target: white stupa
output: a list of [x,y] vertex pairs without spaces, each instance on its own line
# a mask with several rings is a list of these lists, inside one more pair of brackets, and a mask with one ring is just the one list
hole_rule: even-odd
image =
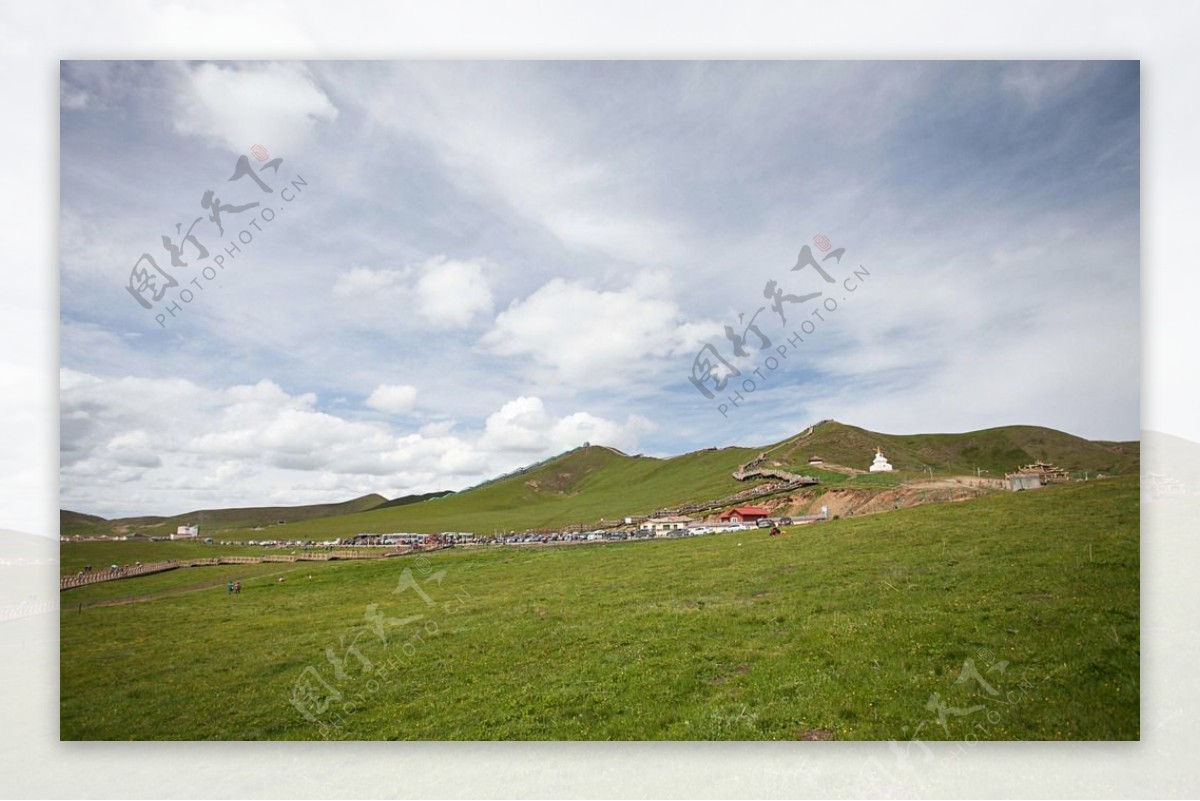
[[889,472],[893,470],[893,467],[883,455],[881,449],[877,448],[874,460],[869,469],[870,472]]

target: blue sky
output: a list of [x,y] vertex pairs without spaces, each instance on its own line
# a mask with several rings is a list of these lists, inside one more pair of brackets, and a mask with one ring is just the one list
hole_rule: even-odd
[[[305,63],[63,62],[61,74],[61,502],[65,507],[107,516],[178,512],[209,506],[307,503],[458,488],[589,441],[660,456],[727,444],[766,445],[827,417],[891,433],[955,431],[1018,423],[1044,425],[1103,440],[1139,437],[1139,72],[1137,62],[311,62]],[[261,208],[224,215],[225,235],[205,217],[193,230],[211,255],[175,269],[159,239],[205,214],[200,197],[211,188],[226,204],[262,203],[277,215],[249,228]],[[787,306],[788,327],[767,307],[756,320],[773,347],[734,359],[723,329],[762,308],[768,279],[790,293],[825,293],[815,301]],[[142,252],[180,281],[152,310],[141,308],[125,287]],[[707,343],[743,372],[710,401],[688,382],[694,359]],[[274,192],[228,177],[256,143],[284,161],[260,174]],[[791,266],[820,233],[846,254],[823,263],[836,283]],[[807,318],[814,328],[774,371],[763,363]],[[200,272],[245,229],[253,236],[211,281]],[[767,377],[723,416],[717,408],[757,366]],[[154,318],[189,285],[194,298],[162,327]],[[829,298],[839,306],[819,319],[810,314]]]

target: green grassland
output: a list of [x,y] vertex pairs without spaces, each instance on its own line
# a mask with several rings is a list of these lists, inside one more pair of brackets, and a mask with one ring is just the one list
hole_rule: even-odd
[[[107,590],[89,586],[61,594],[61,736],[65,739],[797,739],[1138,739],[1140,734],[1138,480],[1128,476],[791,528],[781,538],[754,531],[675,540],[550,548],[478,547],[376,561],[242,567],[243,595],[227,597],[223,568],[196,568],[111,583],[145,603],[98,605]],[[590,480],[636,504],[651,502],[656,460],[646,460],[616,488],[599,468],[562,479],[561,492],[579,492]],[[320,721],[311,723],[291,704],[299,681],[316,673],[327,683],[315,696],[298,698]],[[540,481],[523,500],[550,522],[561,512]],[[371,669],[350,655],[339,678],[325,655],[355,642]],[[407,567],[429,597],[396,591]],[[453,501],[455,496],[386,512],[405,513]],[[503,526],[481,512],[478,520],[455,528]],[[386,616],[378,633],[366,621],[370,612]],[[619,513],[599,502],[589,512],[600,517]],[[733,455],[715,450],[704,470]],[[423,615],[403,627],[386,621]]]
[[224,592],[228,582],[245,581],[258,577],[276,579],[280,576],[307,575],[312,574],[311,563],[301,563],[268,563],[208,566],[201,568],[186,568],[151,574],[133,579],[107,581],[83,586],[62,594],[62,605],[80,613],[84,609],[102,604],[133,602],[151,602],[170,595],[184,595],[213,588]]

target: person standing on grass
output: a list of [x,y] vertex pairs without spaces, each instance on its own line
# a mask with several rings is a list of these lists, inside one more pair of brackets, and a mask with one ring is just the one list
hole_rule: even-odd
[[227,589],[227,594],[231,595],[233,592],[234,587],[232,581],[228,582]]
[[240,581],[236,581],[234,586],[235,594],[240,594],[241,589],[241,585]]

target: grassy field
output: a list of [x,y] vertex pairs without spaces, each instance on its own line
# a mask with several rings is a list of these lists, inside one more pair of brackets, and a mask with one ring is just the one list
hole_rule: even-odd
[[[158,542],[136,541],[84,541],[59,544],[61,573],[71,576],[90,564],[94,571],[104,572],[111,564],[131,565],[137,562],[150,563],[175,559],[181,561],[222,556],[266,556],[299,554],[309,551],[320,553],[325,548],[282,547],[278,548],[241,545],[211,545],[189,541],[168,541]],[[335,548],[340,553],[365,553],[378,556],[381,552],[379,548],[357,548],[348,546]],[[116,583],[126,584],[127,579]]]
[[[1130,476],[793,528],[780,538],[753,531],[688,539],[576,547],[456,549],[414,559],[242,568],[243,595],[227,597],[222,568],[198,568],[115,582],[122,596],[144,596],[146,603],[87,606],[107,599],[101,586],[64,592],[61,626],[61,732],[63,739],[913,739],[1137,739],[1139,735],[1139,614],[1138,481]],[[422,593],[404,584],[405,568]]]
[[244,583],[253,578],[264,577],[275,579],[280,576],[305,575],[312,574],[311,563],[262,563],[258,564],[221,565],[156,573],[130,580],[106,581],[77,588],[62,594],[61,601],[64,609],[78,613],[90,607],[118,603],[147,603],[172,595],[185,595],[214,588],[224,592],[228,582],[240,581]]

